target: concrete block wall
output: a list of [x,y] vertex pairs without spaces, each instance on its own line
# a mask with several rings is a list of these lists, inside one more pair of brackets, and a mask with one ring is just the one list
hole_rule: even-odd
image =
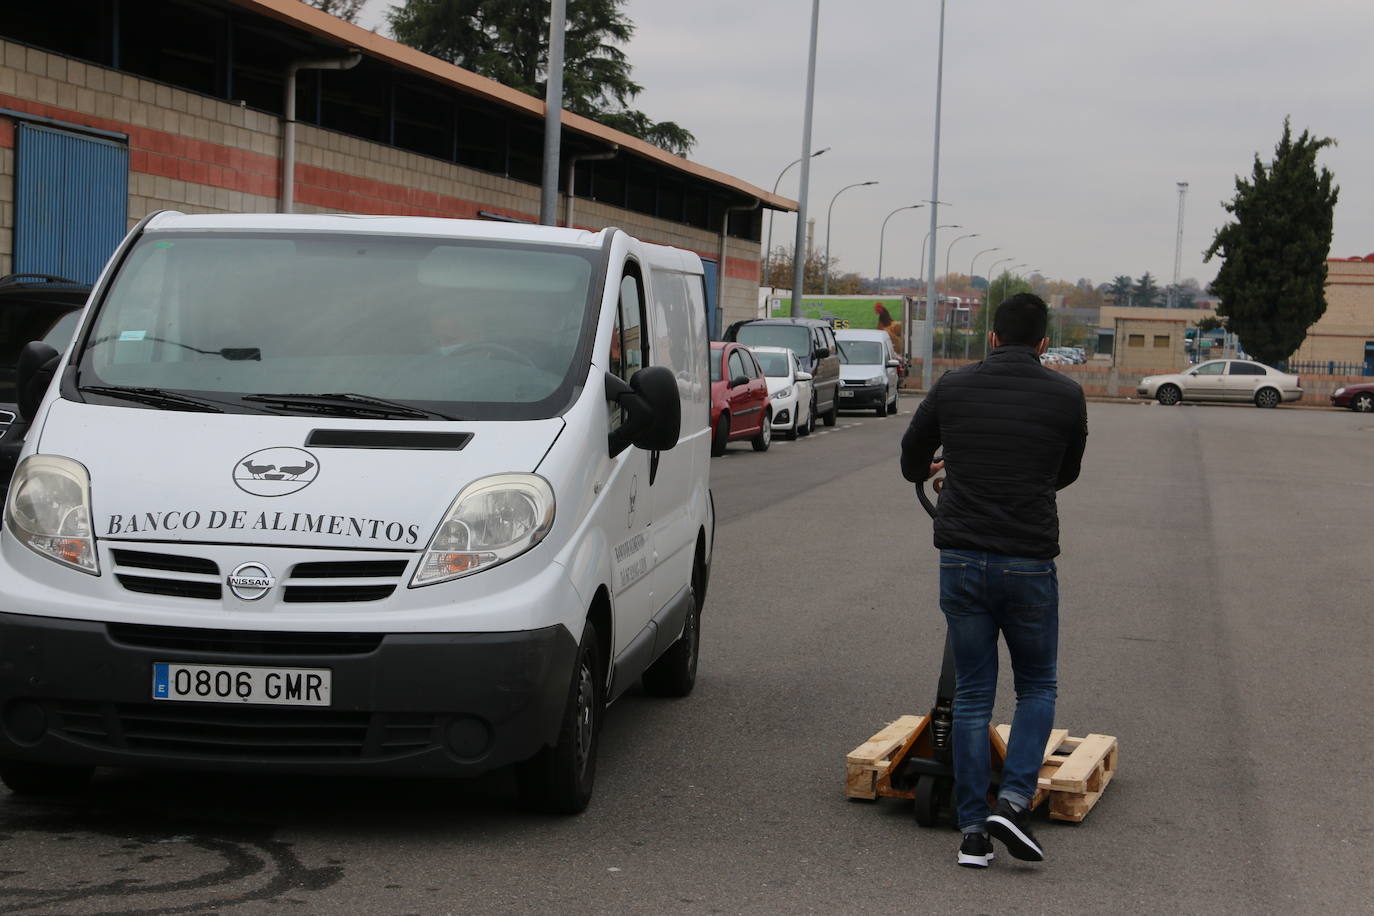
[[1329,260],[1327,282],[1325,289],[1327,308],[1323,316],[1310,328],[1304,341],[1292,358],[1301,361],[1329,361],[1360,364],[1365,360],[1365,342],[1374,342],[1374,261]]
[[[272,115],[0,39],[0,107],[67,124],[126,135],[129,149],[129,225],[158,208],[189,212],[276,212],[280,195],[280,121]],[[307,125],[297,125],[296,212],[347,212],[477,219],[479,210],[523,220],[538,220],[540,189],[528,184]],[[719,257],[720,235],[589,201],[576,201],[574,223],[592,230],[614,225],[648,241],[685,248],[711,258]],[[759,243],[731,239],[725,266],[725,314],[748,318],[756,309]],[[0,116],[0,274],[12,270],[15,119]]]

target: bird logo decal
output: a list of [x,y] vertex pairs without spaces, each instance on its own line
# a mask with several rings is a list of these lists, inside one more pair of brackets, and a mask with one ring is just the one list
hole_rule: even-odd
[[238,460],[233,469],[232,476],[235,483],[241,490],[256,496],[269,497],[285,496],[301,491],[318,477],[319,463],[315,455],[303,449],[292,447],[271,447],[254,452]]

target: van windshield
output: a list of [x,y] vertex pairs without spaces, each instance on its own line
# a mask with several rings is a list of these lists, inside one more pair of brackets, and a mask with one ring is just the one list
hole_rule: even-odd
[[810,358],[810,331],[808,327],[796,325],[774,325],[758,323],[749,323],[739,327],[736,333],[736,339],[741,343],[752,346],[775,346],[784,347],[791,350],[800,357]]
[[840,358],[841,364],[872,365],[883,363],[883,345],[880,341],[850,340],[839,340]]
[[[567,405],[595,322],[588,314],[591,285],[600,252],[569,247],[425,237],[328,233],[167,232],[146,234],[129,253],[103,303],[81,351],[80,388],[130,388],[199,394],[228,410],[332,412],[331,404],[272,402],[264,409],[263,396],[349,394],[351,401],[333,400],[338,413],[364,410],[359,404],[397,403],[437,415],[473,419],[531,419],[555,415]],[[109,402],[139,407],[133,400],[115,398]]]

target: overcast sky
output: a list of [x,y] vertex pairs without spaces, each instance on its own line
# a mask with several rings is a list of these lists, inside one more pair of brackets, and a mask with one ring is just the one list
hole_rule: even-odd
[[[1240,174],[1248,175],[1257,151],[1267,163],[1289,114],[1296,134],[1304,129],[1339,142],[1320,159],[1340,184],[1332,257],[1374,253],[1374,198],[1370,180],[1374,149],[1374,57],[1367,48],[1374,31],[1374,6],[1329,0],[1156,0],[1141,4],[1082,0],[950,0],[947,5],[940,175],[940,223],[963,227],[939,231],[938,269],[943,274],[949,243],[961,234],[979,233],[954,245],[949,268],[964,273],[980,250],[977,274],[1005,255],[1052,278],[1106,282],[1116,275],[1151,273],[1163,284],[1173,279],[1179,181],[1187,181],[1181,275],[1209,283],[1218,265],[1201,261]],[[844,270],[876,274],[880,224],[893,209],[930,198],[939,0],[822,0],[812,149],[833,148],[812,162],[809,215],[816,218],[816,244],[824,246],[827,207],[846,184],[877,179],[879,186],[849,189],[835,203],[830,249]],[[636,81],[645,87],[637,106],[655,119],[676,121],[697,135],[693,160],[771,189],[782,168],[800,155],[810,4],[807,0],[628,0],[624,8],[638,30],[627,51]],[[920,269],[922,240],[929,229],[928,210],[898,212],[887,224],[884,274],[915,275]],[[777,217],[773,244],[792,242],[795,217]],[[800,168],[792,168],[778,192],[795,198]],[[363,22],[374,26],[388,2],[370,0]]]

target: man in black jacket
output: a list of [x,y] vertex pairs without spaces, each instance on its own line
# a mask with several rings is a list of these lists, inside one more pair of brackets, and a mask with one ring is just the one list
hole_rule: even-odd
[[[940,604],[947,621],[955,659],[954,762],[957,818],[963,837],[958,860],[960,865],[983,867],[993,858],[989,832],[1017,858],[1040,862],[1044,851],[1025,822],[1053,720],[1057,686],[1058,590],[1055,557],[1060,553],[1056,492],[1077,480],[1087,435],[1086,401],[1079,384],[1041,365],[1038,357],[1046,348],[1047,306],[1039,297],[1022,292],[998,305],[990,338],[993,349],[983,361],[948,372],[927,393],[902,440],[901,470],[908,481],[921,482],[943,469],[946,474],[934,525],[934,543],[940,550]],[[991,780],[988,731],[997,685],[998,633],[1006,640],[1013,668],[1017,701],[997,805],[990,815],[986,798]],[[934,452],[943,445],[943,460],[933,463]]]

